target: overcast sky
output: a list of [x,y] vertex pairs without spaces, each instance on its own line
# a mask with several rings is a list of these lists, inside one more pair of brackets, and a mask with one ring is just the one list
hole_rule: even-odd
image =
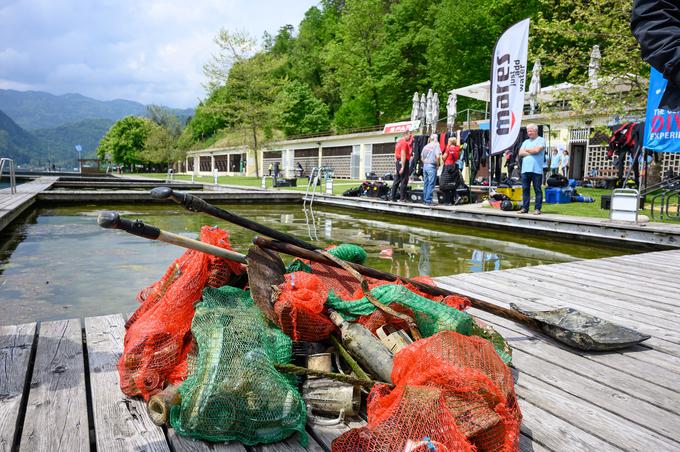
[[265,30],[275,35],[281,25],[292,24],[297,28],[307,9],[317,4],[318,0],[66,0],[0,0],[0,88],[7,89],[45,91],[54,94],[77,93],[101,100],[126,99],[148,104],[153,103],[176,107],[194,107],[205,94],[202,67],[217,50],[213,40],[220,28],[246,31],[260,40]]

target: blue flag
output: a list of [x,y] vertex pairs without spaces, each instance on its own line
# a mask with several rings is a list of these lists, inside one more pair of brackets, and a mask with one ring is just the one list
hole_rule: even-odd
[[668,111],[658,107],[666,90],[668,82],[659,71],[653,68],[651,70],[649,87],[643,147],[658,152],[680,152],[680,111]]

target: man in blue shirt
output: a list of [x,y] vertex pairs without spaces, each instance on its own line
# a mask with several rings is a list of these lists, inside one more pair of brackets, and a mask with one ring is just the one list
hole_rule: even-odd
[[519,157],[522,157],[522,163],[521,176],[523,192],[523,203],[522,208],[519,213],[525,214],[528,213],[530,204],[530,186],[533,184],[535,195],[535,209],[534,214],[539,215],[541,212],[542,203],[543,199],[541,187],[545,157],[545,141],[543,137],[538,136],[538,126],[530,123],[527,127],[527,133],[529,138],[522,143],[519,153]]

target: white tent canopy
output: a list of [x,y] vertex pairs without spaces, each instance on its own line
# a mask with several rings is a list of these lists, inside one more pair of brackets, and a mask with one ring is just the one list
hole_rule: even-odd
[[486,81],[461,88],[451,90],[449,93],[461,96],[468,97],[479,100],[489,102],[490,98],[490,81]]

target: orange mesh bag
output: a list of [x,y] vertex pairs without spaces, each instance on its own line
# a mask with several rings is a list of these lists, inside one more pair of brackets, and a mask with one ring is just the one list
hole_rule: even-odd
[[[421,290],[414,285],[408,283],[404,284],[409,290],[421,296],[444,304],[458,310],[463,310],[471,306],[471,301],[466,297],[459,295],[440,296],[432,295]],[[431,277],[427,276],[415,276],[412,280],[427,284],[436,287],[437,285]]]
[[[193,250],[189,250],[172,263],[161,280],[140,292],[138,298],[143,300],[141,305],[126,324],[126,331],[123,353],[118,364],[121,390],[128,396],[142,395],[146,399],[164,387],[168,383],[178,383],[186,378],[187,363],[186,358],[191,345],[190,327],[194,314],[194,303],[200,299],[203,288],[208,284],[221,286],[227,283],[232,275],[239,275],[246,268],[240,264]],[[226,231],[204,226],[200,234],[201,241],[227,249],[231,249]]]
[[274,310],[278,318],[278,323],[282,330],[295,341],[319,341],[327,338],[337,328],[323,312],[325,303],[328,293],[319,276],[302,271],[285,274],[285,282],[279,286],[280,294],[274,306]]
[[[316,275],[321,281],[324,288],[328,293],[332,289],[336,295],[344,300],[351,300],[360,298],[364,295],[359,281],[348,272],[346,270],[317,262],[311,262],[312,274]],[[364,276],[364,279],[368,282],[369,290],[380,285],[391,284],[391,282]]]
[[417,341],[396,354],[392,378],[396,386],[392,391],[384,385],[374,387],[368,399],[368,424],[364,427],[348,431],[332,443],[333,451],[456,451],[518,451],[521,415],[516,399],[511,372],[495,351],[491,343],[478,337],[461,335],[451,331],[443,331],[429,338]]
[[[368,315],[361,316],[357,319],[357,323],[361,324],[371,331],[374,335],[381,326],[390,325],[395,327],[396,329],[409,330],[409,325],[403,320],[379,309]],[[409,317],[414,318],[414,314],[412,310],[405,306],[394,303],[389,307],[398,312],[409,316]]]

